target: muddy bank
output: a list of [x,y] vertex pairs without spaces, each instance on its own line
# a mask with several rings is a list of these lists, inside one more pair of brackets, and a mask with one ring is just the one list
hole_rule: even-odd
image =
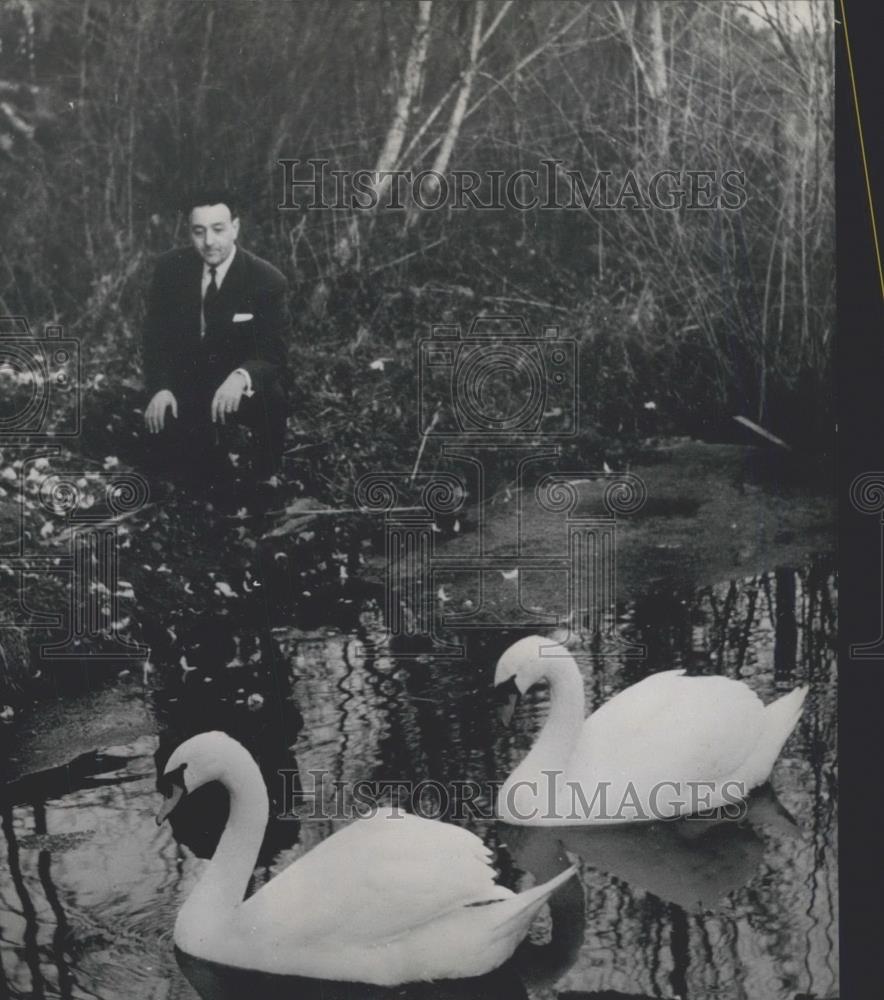
[[[649,595],[664,595],[671,615],[694,613],[671,603],[715,584],[774,571],[809,566],[816,557],[834,552],[835,506],[826,469],[783,454],[753,448],[680,441],[647,453],[628,470],[645,485],[647,496],[639,511],[616,518],[616,581],[618,606],[629,605]],[[472,626],[517,625],[552,626],[568,612],[568,570],[537,568],[540,561],[567,557],[566,516],[545,510],[533,501],[533,491],[503,488],[482,511],[467,510],[460,533],[437,538],[433,556],[475,565],[481,534],[485,560],[503,559],[505,567],[485,571],[480,595],[475,571],[466,568],[441,571],[433,580],[436,623],[458,617]],[[142,686],[141,664],[129,664],[123,677],[107,683],[118,671],[84,672],[89,682],[58,685],[42,704],[0,729],[0,781],[17,782],[27,773],[46,772],[74,760],[84,774],[100,771],[101,763],[88,757],[93,751],[129,743],[141,735],[157,732],[150,692]],[[247,703],[253,691],[267,701],[286,665],[277,663],[276,639],[254,640],[255,617],[226,607],[213,614],[208,597],[202,631],[182,631],[180,647],[169,651],[167,668],[159,667],[149,686],[166,688],[179,702],[180,714],[195,710],[188,693],[198,691],[196,705],[202,709],[214,698],[219,704],[237,706],[250,723],[258,723]],[[387,564],[382,554],[373,555],[361,576],[362,592],[347,599],[352,631],[369,594],[381,595]],[[571,516],[602,516],[607,479],[572,482],[579,498]],[[299,635],[304,611],[294,601],[276,634]],[[515,570],[504,562],[512,555],[518,531],[523,539],[523,555],[535,561],[534,568]],[[340,616],[338,602],[324,602],[327,623]],[[232,678],[239,693],[221,692],[220,681]]]
[[[37,789],[44,798],[54,790],[66,793],[107,769],[113,758],[112,747],[130,744],[142,736],[156,733],[157,724],[143,686],[125,677],[114,684],[97,686],[78,694],[46,701],[25,719],[0,731],[1,746],[5,752],[0,760],[0,784],[5,785],[3,792],[8,801],[29,801]],[[40,789],[34,784],[39,773]]]
[[[836,514],[832,470],[818,460],[806,460],[789,452],[679,440],[645,453],[627,471],[643,483],[647,498],[636,511],[617,516],[615,534],[617,603],[629,602],[659,588],[690,592],[725,580],[807,565],[814,556],[835,551]],[[433,545],[433,560],[444,567],[433,576],[434,600],[446,617],[468,618],[471,624],[544,622],[567,611],[568,513],[545,510],[535,499],[536,480],[521,487],[500,488],[483,510],[467,510],[461,533]],[[563,475],[576,499],[569,513],[572,519],[603,517],[608,513],[604,500],[610,477],[583,481],[574,469]],[[385,562],[378,556],[369,564],[373,576],[382,579]],[[409,567],[401,563],[402,592],[408,591]],[[476,566],[490,565],[482,574],[481,588]]]

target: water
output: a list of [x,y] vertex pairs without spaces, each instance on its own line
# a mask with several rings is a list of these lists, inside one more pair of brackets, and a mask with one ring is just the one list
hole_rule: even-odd
[[[737,580],[694,593],[653,592],[624,609],[623,634],[650,647],[647,662],[597,661],[585,676],[587,702],[595,706],[651,670],[680,666],[744,679],[766,702],[802,682],[811,686],[805,713],[775,767],[771,788],[755,800],[747,822],[710,828],[658,825],[633,832],[518,830],[498,825],[488,816],[493,790],[531,745],[547,708],[542,691],[525,699],[509,732],[497,727],[489,689],[496,655],[510,639],[494,634],[472,636],[464,662],[394,660],[370,655],[380,624],[367,617],[365,641],[333,631],[276,630],[282,680],[277,693],[264,684],[261,704],[247,701],[258,681],[242,680],[224,699],[224,723],[258,753],[278,812],[294,804],[297,817],[271,823],[254,878],[259,885],[343,824],[355,781],[368,779],[396,795],[395,782],[423,782],[423,796],[411,804],[428,813],[442,804],[449,817],[471,828],[495,850],[502,881],[515,888],[562,869],[568,856],[579,864],[579,874],[554,901],[529,943],[506,969],[482,980],[385,990],[233,973],[175,955],[170,933],[175,916],[195,880],[224,822],[225,802],[210,789],[170,826],[156,827],[156,766],[189,731],[212,725],[212,685],[197,672],[169,697],[147,693],[144,732],[59,774],[28,779],[6,789],[2,810],[0,905],[0,997],[92,998],[295,997],[529,997],[536,1000],[617,995],[732,1000],[776,1000],[837,996],[835,580],[827,560],[804,568]],[[455,794],[471,781],[472,801]]]

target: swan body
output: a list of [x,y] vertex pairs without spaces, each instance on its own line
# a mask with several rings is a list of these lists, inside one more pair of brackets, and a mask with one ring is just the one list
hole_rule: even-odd
[[573,868],[546,883],[518,894],[495,883],[490,854],[478,837],[458,827],[384,807],[338,831],[244,900],[268,817],[268,800],[262,776],[250,753],[223,732],[201,733],[179,746],[168,761],[162,781],[169,796],[157,820],[161,822],[184,793],[215,779],[225,785],[230,797],[229,819],[213,858],[178,915],[173,933],[176,946],[191,956],[228,966],[278,974],[389,985],[421,980],[471,977],[485,974],[505,962],[528,931],[533,918],[556,887],[573,875]]
[[516,698],[544,679],[550,684],[550,710],[545,725],[529,754],[504,783],[498,796],[498,816],[507,823],[538,826],[605,825],[653,821],[723,808],[739,816],[746,794],[768,780],[778,754],[799,719],[808,688],[797,688],[766,707],[745,683],[718,676],[686,676],[682,670],[659,672],[622,691],[585,719],[583,680],[576,662],[561,644],[531,635],[515,643],[499,658],[494,685],[514,704]]

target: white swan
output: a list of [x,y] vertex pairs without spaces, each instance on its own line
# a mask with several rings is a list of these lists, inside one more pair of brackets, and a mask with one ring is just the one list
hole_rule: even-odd
[[495,883],[490,854],[478,837],[461,828],[387,808],[341,829],[243,901],[268,819],[268,800],[261,772],[249,753],[231,737],[217,731],[193,736],[174,751],[165,768],[160,787],[167,798],[156,820],[161,823],[185,793],[213,780],[223,783],[230,796],[229,818],[215,854],[176,919],[173,941],[185,953],[224,965],[272,973],[369,983],[388,986],[412,981],[480,976],[505,962],[528,931],[533,918],[555,888],[574,874],[574,868],[518,895]]
[[549,717],[532,749],[503,785],[497,799],[498,816],[507,823],[541,826],[627,823],[674,817],[722,807],[739,812],[744,796],[768,779],[775,761],[800,716],[808,688],[797,688],[766,707],[745,683],[718,676],[686,676],[682,670],[659,672],[624,690],[585,719],[583,680],[575,660],[560,643],[531,635],[513,644],[500,658],[494,675],[498,696],[505,700],[502,714],[511,716],[519,696],[544,679],[551,685]]

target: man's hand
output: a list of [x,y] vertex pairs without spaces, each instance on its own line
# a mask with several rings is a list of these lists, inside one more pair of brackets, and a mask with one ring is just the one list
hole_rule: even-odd
[[242,396],[246,388],[247,382],[246,377],[240,371],[234,371],[228,376],[215,393],[211,406],[212,423],[225,423],[227,416],[238,411]]
[[173,416],[177,419],[178,413],[177,401],[172,391],[163,389],[157,392],[150,401],[145,411],[144,417],[147,428],[154,435],[164,429],[167,409],[171,408]]

